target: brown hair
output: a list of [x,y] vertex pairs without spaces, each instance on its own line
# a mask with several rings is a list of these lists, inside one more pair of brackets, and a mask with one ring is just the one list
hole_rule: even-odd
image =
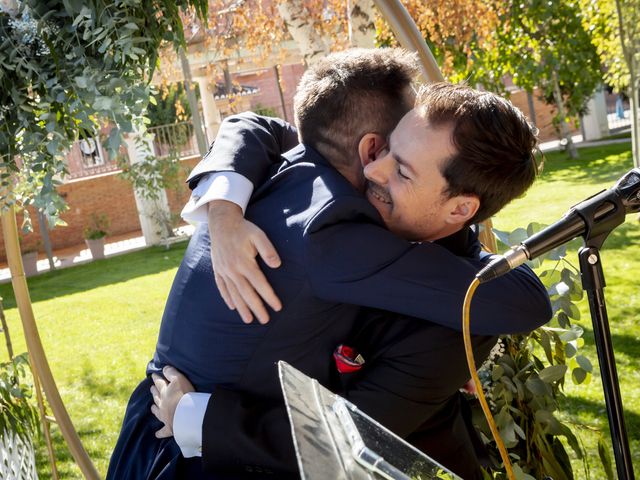
[[480,207],[469,223],[483,221],[496,213],[512,200],[522,195],[532,184],[539,169],[536,159],[537,143],[537,129],[528,123],[522,112],[505,99],[495,94],[476,90],[466,86],[438,83],[424,87],[419,93],[416,103],[416,111],[434,127],[452,125],[452,142],[457,152],[440,166],[440,171],[449,185],[445,193],[450,197],[463,194],[476,195],[480,201]]
[[360,140],[365,133],[378,133],[387,137],[404,114],[412,107],[413,95],[409,87],[417,71],[417,63],[415,55],[401,49],[353,49],[329,55],[306,71],[300,81],[294,100],[294,111],[301,141],[320,151],[335,164],[352,164]]

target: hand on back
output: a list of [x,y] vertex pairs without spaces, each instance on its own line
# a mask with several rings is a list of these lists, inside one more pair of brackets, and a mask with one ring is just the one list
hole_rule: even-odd
[[163,370],[164,378],[157,374],[152,374],[153,385],[149,389],[155,403],[151,407],[151,411],[165,426],[156,432],[156,438],[165,438],[173,436],[173,424],[176,410],[180,401],[185,394],[195,391],[194,387],[184,375],[172,366],[166,366]]
[[262,230],[252,223],[244,219],[241,208],[230,202],[221,200],[209,202],[208,217],[209,232],[211,239],[211,257],[216,284],[228,308],[237,310],[244,323],[252,323],[254,316],[263,324],[269,322],[269,315],[264,303],[277,312],[282,308],[281,303],[257,263],[256,257],[258,254],[269,267],[276,268],[280,266],[280,259],[274,247]]

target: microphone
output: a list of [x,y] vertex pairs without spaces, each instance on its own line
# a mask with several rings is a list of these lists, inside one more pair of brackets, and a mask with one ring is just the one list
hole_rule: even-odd
[[493,260],[475,276],[481,284],[504,274],[524,263],[537,257],[581,235],[586,239],[593,239],[601,237],[602,242],[612,230],[623,222],[626,214],[640,211],[640,168],[634,168],[621,177],[615,185],[609,189],[600,192],[574,206],[558,221],[513,247],[503,255]]

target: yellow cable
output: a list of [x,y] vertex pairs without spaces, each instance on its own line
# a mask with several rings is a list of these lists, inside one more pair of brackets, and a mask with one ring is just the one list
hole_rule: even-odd
[[496,442],[501,457],[504,464],[507,476],[509,480],[515,480],[515,476],[513,472],[511,463],[505,446],[499,433],[483,391],[482,385],[477,374],[477,370],[471,344],[470,323],[470,308],[471,300],[479,284],[479,280],[476,277],[470,285],[466,294],[463,306],[463,334],[466,356],[471,376],[476,386],[477,395],[493,436]]

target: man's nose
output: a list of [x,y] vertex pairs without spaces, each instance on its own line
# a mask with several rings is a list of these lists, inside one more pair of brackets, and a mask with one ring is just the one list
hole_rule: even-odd
[[392,167],[393,161],[388,154],[370,163],[364,168],[364,174],[367,179],[380,185],[385,185]]

